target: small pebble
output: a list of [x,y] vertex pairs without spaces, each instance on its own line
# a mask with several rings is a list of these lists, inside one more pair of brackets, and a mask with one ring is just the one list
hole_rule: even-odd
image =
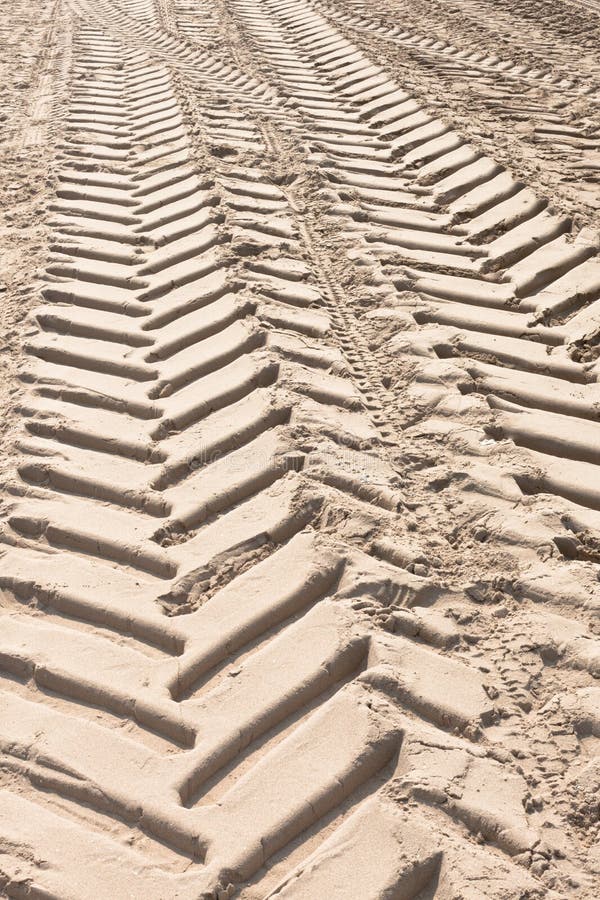
[[508,615],[508,611],[506,607],[501,606],[492,611],[492,616],[499,619],[504,618]]

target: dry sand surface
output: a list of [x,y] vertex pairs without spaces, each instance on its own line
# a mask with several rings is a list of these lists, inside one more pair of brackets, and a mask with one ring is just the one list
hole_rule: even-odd
[[0,539],[0,896],[42,900],[267,900],[598,900],[600,882],[600,1],[580,0],[4,0],[0,12],[0,408],[2,412]]

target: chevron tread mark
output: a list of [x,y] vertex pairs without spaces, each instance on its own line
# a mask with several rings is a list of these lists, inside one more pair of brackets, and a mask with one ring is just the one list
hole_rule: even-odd
[[[538,54],[533,52],[529,27],[517,28],[514,14],[487,33],[475,8],[459,7],[450,27],[443,8],[436,10],[426,3],[417,14],[400,4],[387,5],[375,15],[359,1],[351,9],[321,2],[317,7],[333,22],[349,30],[367,52],[392,56],[394,64],[403,69],[410,65],[418,74],[413,84],[430,102],[452,102],[455,122],[459,120],[467,135],[491,152],[502,152],[506,164],[519,168],[522,176],[532,185],[537,181],[542,191],[558,191],[559,197],[594,221],[598,205],[597,156],[600,124],[597,120],[598,94],[595,69],[591,56],[577,56],[560,35],[555,36],[552,52],[548,54],[549,38],[541,41]],[[472,37],[477,32],[476,49]],[[535,157],[539,165],[530,165]]]
[[[600,290],[595,242],[436,116],[333,27],[319,6],[296,0],[231,1],[200,17],[185,2],[77,1],[69,104],[56,148],[57,186],[48,216],[50,236],[40,304],[31,316],[17,470],[7,482],[1,539],[0,742],[2,789],[0,884],[7,896],[120,896],[232,898],[559,897],[578,866],[588,887],[577,831],[584,808],[541,802],[534,789],[573,792],[595,776],[576,762],[581,738],[594,739],[598,648],[578,594],[566,610],[558,594],[573,572],[592,574],[599,502],[590,479],[597,466],[595,329]],[[469,567],[487,540],[512,577],[501,578],[487,567],[467,581],[454,561],[462,553]],[[546,771],[538,744],[553,751],[563,709],[575,724],[556,771]],[[441,438],[467,473],[418,457]],[[372,301],[359,313],[350,284],[370,287]],[[444,488],[459,479],[454,512],[443,508]],[[461,545],[463,518],[484,537]],[[566,825],[562,846],[549,833],[556,820]]]

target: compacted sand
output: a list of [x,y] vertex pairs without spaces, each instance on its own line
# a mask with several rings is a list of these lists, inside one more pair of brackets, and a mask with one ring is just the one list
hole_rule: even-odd
[[43,900],[224,900],[552,900],[599,897],[600,889],[600,396],[600,3],[557,0],[4,0],[0,30],[1,461],[0,598],[0,895]]

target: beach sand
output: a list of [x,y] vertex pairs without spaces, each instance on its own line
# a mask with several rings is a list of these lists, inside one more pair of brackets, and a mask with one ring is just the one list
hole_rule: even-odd
[[600,880],[600,255],[600,3],[516,0],[214,0],[14,0],[2,10],[0,33],[0,409],[0,896],[46,900],[226,900],[594,900]]

